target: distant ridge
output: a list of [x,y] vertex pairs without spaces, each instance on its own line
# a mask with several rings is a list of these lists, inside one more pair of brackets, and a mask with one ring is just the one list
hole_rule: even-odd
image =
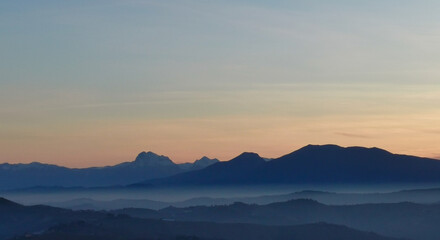
[[199,170],[206,167],[218,162],[219,162],[219,160],[215,158],[213,159],[203,156],[202,158],[197,160],[193,163],[182,163],[178,165],[183,169],[188,170]]
[[201,169],[219,161],[205,157],[192,163],[176,164],[172,160],[165,156],[156,154],[151,152],[142,152],[138,154],[134,161],[121,163],[113,166],[84,168],[80,169],[74,168],[74,169],[53,165],[40,163],[36,162],[28,164],[0,164],[0,190],[29,188],[36,187],[42,188],[47,187],[98,187],[121,186],[135,183],[149,179],[170,176],[179,173]]
[[144,181],[148,184],[161,185],[200,185],[275,184],[382,184],[405,183],[440,183],[440,161],[433,159],[394,154],[379,148],[349,147],[342,147],[335,145],[309,145],[279,158],[267,161],[254,153],[245,153],[227,162],[219,162],[201,170],[179,174],[169,177]]
[[34,187],[107,187],[122,186],[138,187],[149,186],[154,187],[163,186],[240,185],[282,184],[395,184],[408,183],[423,184],[440,183],[440,160],[395,154],[379,148],[349,147],[342,147],[335,145],[308,145],[304,147],[279,158],[269,160],[261,157],[256,153],[245,152],[230,160],[221,162],[217,160],[204,157],[192,163],[175,164],[172,160],[167,157],[150,152],[141,152],[133,162],[126,162],[113,166],[76,169],[38,163],[24,164],[0,164],[0,190],[29,188]]

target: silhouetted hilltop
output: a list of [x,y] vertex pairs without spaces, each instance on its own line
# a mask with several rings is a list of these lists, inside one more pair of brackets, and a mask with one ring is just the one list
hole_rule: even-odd
[[249,184],[365,184],[418,183],[440,183],[440,161],[426,158],[394,154],[378,148],[351,147],[345,148],[334,145],[309,145],[296,151],[276,159],[267,162],[256,154],[245,153],[227,162],[220,162],[202,170],[185,173],[165,178],[150,180],[143,182],[159,185],[202,185]]
[[215,163],[219,162],[219,160],[214,158],[214,159],[209,158],[205,156],[200,159],[197,160],[193,163],[184,163],[178,164],[182,169],[187,170],[199,170],[209,166]]
[[136,157],[135,161],[129,165],[139,167],[144,166],[171,166],[175,167],[176,165],[167,157],[162,155],[160,156],[150,151],[148,152],[142,152]]
[[257,153],[244,153],[229,161],[216,163],[201,170],[184,173],[173,176],[167,179],[159,179],[144,183],[160,184],[164,183],[177,184],[202,185],[217,184],[224,184],[247,183],[252,184],[253,178],[249,177],[260,168],[264,167],[266,162]]

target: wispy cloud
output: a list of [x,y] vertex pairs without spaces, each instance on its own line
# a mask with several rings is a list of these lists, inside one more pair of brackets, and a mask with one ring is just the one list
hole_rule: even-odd
[[368,139],[375,138],[374,136],[362,134],[347,133],[343,132],[335,132],[336,135],[345,136],[345,137],[358,138],[363,138]]

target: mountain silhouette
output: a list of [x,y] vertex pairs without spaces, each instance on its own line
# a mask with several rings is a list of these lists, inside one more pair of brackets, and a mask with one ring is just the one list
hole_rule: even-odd
[[[40,205],[36,206],[24,206],[16,204],[11,205],[19,207],[8,207],[12,204],[4,199],[0,199],[0,240],[14,239],[19,240],[57,240],[62,239],[115,240],[126,239],[131,240],[140,239],[187,240],[212,240],[216,239],[231,240],[251,239],[260,240],[286,240],[291,239],[314,240],[326,239],[333,240],[392,240],[396,238],[383,237],[374,233],[360,231],[343,226],[324,223],[317,223],[292,226],[273,226],[237,223],[230,223],[190,222],[156,219],[145,219],[131,217],[125,214],[116,214],[108,212],[84,211],[74,211]],[[152,209],[143,211],[153,213]]]
[[14,240],[58,240],[62,239],[75,240],[132,240],[149,239],[172,240],[241,240],[245,239],[260,240],[290,240],[294,239],[309,240],[354,240],[397,240],[396,238],[384,237],[374,233],[355,230],[347,227],[323,223],[318,223],[290,226],[269,226],[250,224],[215,223],[205,222],[180,222],[145,219],[130,218],[122,216],[117,216],[104,219],[98,222],[79,221],[68,224],[59,225],[51,228],[42,234],[14,238]]
[[349,147],[345,148],[335,145],[309,145],[279,158],[267,161],[254,153],[245,153],[227,162],[219,162],[201,170],[184,173],[165,178],[149,180],[143,183],[162,185],[205,185],[214,184],[218,185],[231,184],[359,184],[424,183],[440,183],[440,161],[426,158],[394,154],[380,148]]
[[259,176],[252,175],[256,172],[260,171],[265,165],[266,161],[257,154],[255,153],[243,153],[230,161],[216,163],[201,170],[184,173],[173,176],[163,179],[158,179],[150,181],[147,183],[157,184],[167,183],[176,184],[203,185],[210,184],[234,184],[239,183],[241,184],[246,183],[250,184],[253,182],[247,181]]
[[217,159],[212,159],[205,156],[200,159],[197,160],[193,163],[182,163],[178,165],[183,169],[188,170],[198,170],[204,168],[220,161]]
[[113,213],[123,214],[143,218],[173,219],[177,221],[186,221],[201,222],[205,221],[223,223],[244,223],[270,225],[293,225],[323,222],[346,226],[364,231],[372,231],[387,236],[402,238],[408,238],[416,240],[435,240],[440,239],[440,218],[440,204],[417,204],[408,202],[352,205],[326,205],[310,199],[296,199],[283,202],[278,202],[264,205],[248,204],[238,202],[228,205],[206,206],[196,206],[183,208],[169,207],[156,211],[141,209],[124,209],[113,211]]
[[203,168],[217,162],[219,160],[204,158],[193,163],[177,164],[167,157],[156,154],[152,152],[141,152],[134,161],[121,163],[113,166],[101,167],[95,167],[79,169],[74,169],[53,165],[40,163],[36,162],[28,164],[0,164],[0,190],[23,188],[27,188],[40,186],[82,187],[98,187],[103,186],[126,185],[131,184],[149,179],[170,176],[179,173]]
[[167,157],[158,155],[152,152],[141,152],[133,162],[127,162],[112,166],[75,169],[39,163],[23,164],[0,164],[0,190],[35,187],[35,186],[52,187],[95,187],[124,185],[137,186],[178,186],[224,185],[293,184],[392,184],[413,183],[420,184],[440,183],[440,161],[432,159],[396,154],[377,148],[349,147],[345,148],[335,145],[309,145],[287,155],[268,161],[255,153],[244,153],[229,161],[220,162],[216,159],[203,158],[193,163],[176,164]]
[[175,166],[174,162],[170,161],[172,160],[165,156],[160,156],[150,151],[148,152],[141,152],[136,158],[134,162],[129,163],[130,165],[135,167],[150,166]]
[[240,197],[196,197],[183,200],[173,200],[161,201],[145,199],[131,199],[127,198],[123,199],[120,198],[106,201],[87,198],[78,198],[65,201],[57,201],[55,202],[41,201],[37,203],[40,204],[76,210],[111,210],[127,208],[145,208],[157,210],[171,206],[179,208],[195,206],[203,206],[226,205],[238,202],[263,205],[278,202],[284,202],[297,199],[308,199],[317,201],[317,202],[329,205],[351,205],[373,203],[392,203],[409,202],[423,204],[436,204],[440,203],[440,189],[436,188],[430,189],[419,189],[388,192],[365,192],[359,193],[347,192],[341,193],[333,192],[313,191],[307,190],[284,194],[281,194]]

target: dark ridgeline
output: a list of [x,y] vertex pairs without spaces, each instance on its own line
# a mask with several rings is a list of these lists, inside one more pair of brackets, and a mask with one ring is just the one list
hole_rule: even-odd
[[0,189],[7,189],[26,188],[40,186],[77,187],[91,187],[121,185],[126,185],[142,181],[147,179],[170,176],[179,173],[201,169],[214,163],[218,162],[218,160],[205,157],[192,163],[176,164],[167,157],[158,155],[151,152],[141,152],[133,162],[125,162],[117,165],[104,167],[97,167],[78,169],[74,169],[53,165],[37,163],[25,164],[0,164]]
[[378,148],[349,147],[345,148],[334,145],[310,145],[276,159],[264,159],[255,153],[244,153],[229,161],[220,162],[216,159],[203,158],[193,163],[175,164],[167,157],[158,155],[151,152],[143,152],[137,156],[135,161],[122,163],[114,166],[79,169],[74,169],[38,163],[24,164],[0,164],[0,190],[34,187],[72,187],[149,186],[190,186],[213,185],[253,185],[276,184],[318,184],[322,185],[353,184],[405,184],[409,183],[422,184],[440,183],[440,160],[394,154]]
[[388,236],[418,240],[440,240],[440,204],[418,204],[406,202],[396,203],[387,203],[352,205],[326,205],[310,199],[298,199],[284,202],[280,202],[264,205],[246,204],[238,202],[230,205],[208,206],[199,206],[183,208],[168,207],[157,211],[130,208],[112,211],[113,213],[126,214],[135,217],[152,219],[156,218],[173,219],[180,221],[231,223],[244,223],[268,225],[293,225],[323,222],[345,226],[364,231],[370,231]]
[[289,154],[273,160],[267,161],[254,153],[245,153],[227,162],[219,162],[203,169],[179,174],[169,177],[144,181],[145,184],[164,185],[232,185],[263,184],[325,184],[329,185],[340,184],[372,184],[427,183],[440,183],[440,161],[426,158],[394,154],[377,148],[349,147],[345,148],[334,145],[310,145]]
[[201,239],[206,240],[210,239],[237,240],[247,239],[264,240],[287,240],[291,239],[314,240],[326,239],[331,240],[390,240],[395,239],[380,236],[374,233],[358,231],[347,227],[323,223],[319,223],[291,226],[274,226],[247,224],[227,223],[186,222],[167,220],[134,218],[127,215],[117,215],[105,212],[83,211],[74,211],[44,206],[23,206],[0,198],[0,240],[4,240],[13,238],[17,240],[53,240],[67,240],[80,239],[99,240],[103,239],[112,240],[158,239],[189,240]]
[[51,202],[46,202],[43,204],[51,206],[71,209],[76,210],[111,210],[127,208],[144,208],[158,210],[171,206],[180,208],[185,207],[200,206],[226,205],[238,202],[263,205],[277,202],[281,202],[298,199],[311,199],[329,205],[348,205],[372,203],[395,203],[408,202],[424,204],[436,204],[440,203],[440,188],[408,190],[380,193],[343,193],[316,191],[312,191],[308,190],[285,194],[268,195],[244,197],[226,197],[222,198],[206,197],[197,197],[188,199],[181,201],[157,201],[146,199],[118,199],[103,201],[105,200],[95,200],[91,198],[78,198],[65,201]]

